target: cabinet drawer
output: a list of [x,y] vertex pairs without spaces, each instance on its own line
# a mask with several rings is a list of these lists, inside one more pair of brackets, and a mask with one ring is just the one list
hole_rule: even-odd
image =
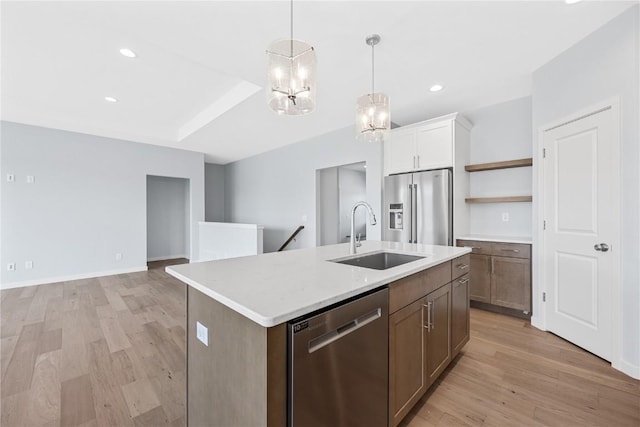
[[531,255],[531,246],[527,244],[523,244],[505,243],[494,242],[492,245],[492,255],[496,256],[509,257],[529,259]]
[[417,273],[389,284],[389,313],[392,313],[427,295],[429,293],[450,282],[451,280],[451,260],[418,273]]
[[457,242],[457,246],[462,247],[468,247],[472,249],[472,254],[491,255],[492,253],[492,245],[490,242],[467,240],[462,240],[458,239]]
[[452,273],[451,280],[454,280],[463,275],[468,273],[470,270],[470,254],[465,255],[452,260]]
[[506,243],[500,242],[492,242],[457,239],[457,246],[462,247],[467,247],[472,248],[472,254],[502,256],[520,258],[530,258],[531,250],[531,245],[527,244]]

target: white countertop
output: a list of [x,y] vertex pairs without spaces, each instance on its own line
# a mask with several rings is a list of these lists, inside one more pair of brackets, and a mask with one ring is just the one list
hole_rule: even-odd
[[244,316],[265,327],[272,327],[384,285],[417,272],[470,252],[469,248],[373,241],[364,241],[362,247],[358,248],[358,255],[382,250],[415,255],[423,255],[427,258],[384,270],[376,270],[336,263],[327,261],[349,257],[349,243],[221,260],[179,265],[165,268],[168,273]]
[[457,239],[466,240],[471,240],[493,242],[515,243],[524,244],[532,244],[532,238],[525,236],[509,236],[487,235],[483,235],[471,234],[469,235],[457,237]]

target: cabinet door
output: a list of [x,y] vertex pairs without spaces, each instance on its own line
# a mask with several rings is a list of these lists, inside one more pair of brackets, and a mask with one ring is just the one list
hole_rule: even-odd
[[424,328],[425,317],[423,306],[426,302],[425,298],[421,299],[392,314],[389,318],[389,426],[395,427],[426,391],[424,365],[425,337]]
[[491,303],[491,256],[486,255],[482,255],[471,253],[470,284],[470,299],[481,302]]
[[426,379],[427,387],[431,385],[447,366],[451,360],[450,330],[451,328],[450,318],[451,302],[451,283],[446,285],[431,293],[427,297],[427,327],[425,331],[426,337]]
[[415,152],[416,134],[415,129],[411,128],[406,130],[391,132],[384,145],[384,151],[385,173],[388,174],[413,171],[415,168]]
[[512,308],[529,312],[531,309],[531,273],[530,260],[526,259],[494,256],[492,260],[493,273],[491,283],[491,303],[497,305]]
[[449,167],[453,167],[453,134],[451,121],[447,121],[439,124],[434,124],[421,128],[417,128],[416,139],[417,169],[422,170]]
[[451,297],[452,302],[451,307],[451,337],[452,359],[456,356],[464,345],[469,341],[469,286],[470,280],[469,273],[458,278],[452,282]]

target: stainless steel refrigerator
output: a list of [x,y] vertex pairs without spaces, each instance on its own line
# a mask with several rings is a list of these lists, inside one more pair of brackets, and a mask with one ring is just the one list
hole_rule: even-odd
[[453,245],[452,214],[452,174],[450,169],[436,170],[387,176],[384,179],[383,210],[383,240],[410,243]]

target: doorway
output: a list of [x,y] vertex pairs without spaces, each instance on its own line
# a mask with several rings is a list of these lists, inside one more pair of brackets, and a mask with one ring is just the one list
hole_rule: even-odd
[[541,262],[542,266],[543,300],[546,329],[608,361],[616,363],[618,358],[620,323],[619,319],[620,305],[620,202],[618,106],[614,102],[564,120],[560,124],[548,127],[541,132],[543,154],[541,171],[543,182],[541,196],[543,221]]
[[[350,230],[351,210],[355,203],[366,199],[366,161],[317,170],[316,175],[317,190],[316,195],[316,223],[317,241],[319,246],[348,242],[350,238]],[[362,209],[356,212],[356,236],[360,236],[361,240],[366,240],[366,211]]]
[[169,260],[190,258],[190,221],[189,196],[190,184],[189,179],[147,175],[147,262],[155,262]]

